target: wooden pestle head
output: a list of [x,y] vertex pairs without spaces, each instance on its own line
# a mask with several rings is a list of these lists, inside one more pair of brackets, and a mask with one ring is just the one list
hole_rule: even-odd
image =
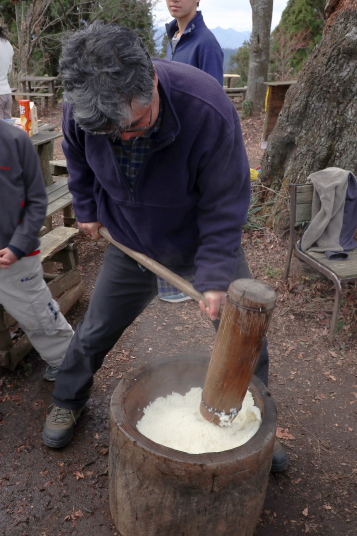
[[226,425],[232,422],[239,412],[253,374],[264,340],[276,301],[276,293],[270,285],[253,279],[240,279],[231,283],[228,293],[205,381],[200,408],[200,412],[205,419],[217,425]]

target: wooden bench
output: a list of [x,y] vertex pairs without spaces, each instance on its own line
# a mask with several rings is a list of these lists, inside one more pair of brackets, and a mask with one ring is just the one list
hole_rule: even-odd
[[357,248],[349,251],[348,258],[343,260],[329,259],[324,253],[318,252],[301,251],[298,244],[296,228],[311,221],[311,209],[313,193],[313,184],[301,184],[303,185],[290,184],[290,236],[288,254],[284,274],[284,279],[287,280],[289,275],[292,253],[300,260],[304,262],[333,281],[335,288],[335,298],[329,334],[329,340],[332,341],[335,333],[342,294],[341,283],[353,282],[357,282]]
[[[57,227],[45,235],[41,239],[41,251],[40,255],[43,266],[49,261],[63,264],[61,273],[44,273],[44,277],[51,291],[53,298],[59,303],[61,312],[65,315],[71,307],[82,297],[85,289],[85,285],[77,268],[78,262],[78,256],[76,244],[73,241],[74,236],[80,231],[78,229],[61,227]],[[13,371],[21,360],[22,360],[32,347],[26,335],[23,334],[13,343],[11,335],[11,329],[17,324],[15,319],[10,316],[0,304],[0,365]]]
[[[41,104],[40,103],[41,112],[44,112],[46,108],[46,99],[48,99],[50,103],[50,104],[53,108],[55,101],[55,95],[52,93],[30,92],[18,91],[13,91],[12,94],[13,97],[13,101],[17,101],[20,99],[24,98],[39,99]],[[17,100],[16,97],[20,97]],[[14,107],[14,102],[13,105]]]
[[51,160],[50,163],[51,171],[52,175],[57,176],[68,176],[67,164],[66,160]]
[[237,109],[242,107],[242,103],[246,98],[247,85],[243,87],[237,88],[232,88],[228,87],[224,88],[224,90],[228,96],[232,101],[236,108]]
[[[72,196],[68,189],[67,178],[62,178],[54,181],[51,185],[46,187],[48,201],[45,224],[46,232],[50,231],[52,228],[52,216],[58,212],[63,211],[63,223],[65,227],[71,227],[76,221],[72,208]],[[44,230],[40,233],[43,234]]]

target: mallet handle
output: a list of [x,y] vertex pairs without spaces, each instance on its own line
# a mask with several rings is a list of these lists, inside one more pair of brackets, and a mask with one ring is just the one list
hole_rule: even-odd
[[107,229],[102,225],[99,229],[99,234],[104,238],[135,260],[140,264],[144,266],[157,275],[180,290],[185,293],[198,302],[202,300],[206,303],[204,295],[194,289],[193,285],[183,278],[144,254],[135,251],[114,240]]

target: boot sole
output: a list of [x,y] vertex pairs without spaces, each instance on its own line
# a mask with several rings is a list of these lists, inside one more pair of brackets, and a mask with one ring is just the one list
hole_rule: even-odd
[[45,432],[46,431],[44,431],[42,436],[44,444],[48,447],[57,449],[65,447],[71,440],[73,435],[73,428],[68,435],[63,438],[59,440],[54,439],[46,437]]
[[279,463],[273,463],[270,471],[274,473],[275,472],[282,472],[286,470],[289,465],[289,459],[287,455],[286,458],[282,461]]

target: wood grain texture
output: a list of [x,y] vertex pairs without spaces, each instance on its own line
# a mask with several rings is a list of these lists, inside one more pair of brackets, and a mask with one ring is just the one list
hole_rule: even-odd
[[233,421],[241,408],[242,403],[253,375],[276,301],[276,293],[268,284],[252,279],[238,279],[231,284],[228,291],[228,298],[226,302],[212,353],[211,359],[204,387],[200,409],[202,416],[209,421],[219,425],[222,419]]

